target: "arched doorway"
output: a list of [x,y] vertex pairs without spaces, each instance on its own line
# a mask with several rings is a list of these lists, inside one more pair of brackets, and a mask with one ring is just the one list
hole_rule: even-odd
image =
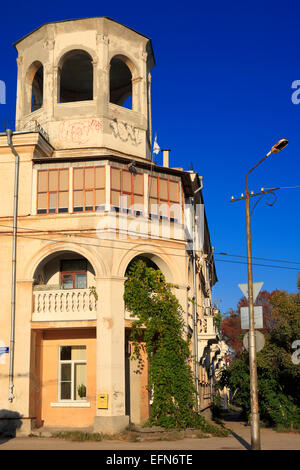
[[[136,360],[132,360],[133,350],[132,342],[130,337],[131,329],[128,321],[125,328],[125,414],[130,417],[130,422],[137,424],[143,424],[149,417],[151,409],[151,397],[148,388],[148,361],[145,351],[142,350],[142,358],[143,364],[141,368],[139,366]],[[133,258],[129,263],[126,269],[125,277],[129,276],[131,267],[137,262],[141,260],[146,264],[146,266],[156,270],[160,270],[150,254],[141,254]],[[140,340],[143,344],[143,339],[141,336]],[[125,289],[126,287],[126,280],[125,282]]]

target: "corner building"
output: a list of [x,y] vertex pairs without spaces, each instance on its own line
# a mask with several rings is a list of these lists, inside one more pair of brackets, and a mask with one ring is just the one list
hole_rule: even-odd
[[[133,260],[141,258],[162,271],[167,281],[178,286],[173,289],[185,312],[186,334],[191,334],[193,351],[197,351],[198,361],[193,365],[202,411],[210,405],[212,379],[210,357],[210,344],[219,344],[211,301],[211,288],[217,280],[205,211],[196,218],[196,236],[203,239],[196,252],[197,320],[191,299],[194,295],[192,250],[189,245],[194,211],[185,207],[193,200],[203,207],[201,179],[197,173],[169,166],[169,151],[163,151],[164,163],[160,167],[151,158],[152,142],[151,105],[151,70],[155,64],[151,40],[143,35],[108,18],[100,17],[45,24],[16,43],[18,71],[16,117],[10,142],[7,129],[0,134],[1,190],[0,224],[2,269],[0,274],[1,310],[0,346],[9,348],[9,352],[0,355],[0,404],[2,417],[15,417],[17,432],[28,434],[35,428],[77,428],[109,433],[120,432],[131,422],[138,425],[147,421],[152,401],[147,388],[148,373],[147,362],[142,372],[137,374],[137,364],[131,360],[130,330],[132,318],[124,308],[123,294],[127,268]],[[17,166],[19,178],[17,193],[17,235],[13,233],[15,174]],[[13,300],[13,261],[12,248],[15,239],[16,243],[15,304]]]

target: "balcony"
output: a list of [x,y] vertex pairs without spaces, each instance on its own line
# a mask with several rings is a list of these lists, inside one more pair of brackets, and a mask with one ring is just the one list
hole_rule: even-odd
[[88,320],[96,320],[97,302],[95,296],[90,289],[74,289],[42,290],[33,290],[33,308],[32,321],[65,321]]

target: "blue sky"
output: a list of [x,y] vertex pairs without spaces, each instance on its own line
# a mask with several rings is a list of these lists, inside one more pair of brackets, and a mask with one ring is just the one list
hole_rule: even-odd
[[[269,150],[282,137],[289,139],[289,146],[280,153],[272,156],[254,171],[250,179],[250,189],[256,192],[262,188],[300,186],[300,105],[292,103],[292,83],[300,78],[300,4],[295,1],[216,1],[212,2],[194,1],[177,2],[153,0],[151,4],[134,0],[130,2],[68,2],[55,0],[38,4],[30,0],[26,2],[16,2],[1,15],[0,26],[1,61],[0,80],[5,81],[7,89],[7,103],[0,105],[0,128],[4,120],[14,119],[16,95],[16,52],[12,43],[46,22],[97,16],[108,16],[150,37],[152,41],[156,62],[152,75],[152,102],[153,124],[161,148],[170,148],[170,166],[183,166],[187,171],[192,160],[194,170],[204,177],[204,196],[212,243],[216,253],[224,252],[234,255],[246,256],[245,211],[243,202],[229,203],[231,196],[239,197],[245,190],[245,175]],[[297,270],[276,268],[276,265],[300,269],[299,231],[300,227],[299,212],[300,188],[279,190],[276,204],[269,208],[262,199],[252,216],[252,245],[254,257],[299,262],[299,265],[258,260],[254,262],[274,267],[253,266],[254,281],[264,281],[263,289],[272,290],[278,288],[291,292],[296,290]],[[235,307],[242,294],[237,285],[247,282],[247,265],[226,261],[245,261],[245,258],[227,257],[215,254],[219,281],[213,291],[213,298],[223,313]]]

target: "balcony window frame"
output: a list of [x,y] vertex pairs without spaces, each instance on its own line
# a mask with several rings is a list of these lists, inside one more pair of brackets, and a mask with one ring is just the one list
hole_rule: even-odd
[[[79,261],[74,259],[75,260],[61,260],[60,265],[60,283],[61,289],[65,290],[72,289],[86,289],[87,287],[87,264],[86,260],[81,260],[85,262],[85,269],[77,269],[69,270],[63,269],[63,262],[66,261]],[[81,275],[84,274],[85,276],[85,287],[76,287],[77,275]],[[72,281],[73,287],[71,288],[64,288],[63,285],[64,277],[66,276],[70,276]]]
[[[134,173],[125,168],[121,168],[116,166],[110,166],[110,182],[111,180],[110,189],[110,201],[112,201],[112,192],[119,193],[119,198],[122,198],[124,196],[130,196],[130,208],[120,207],[122,205],[116,206],[111,203],[111,209],[116,212],[121,212],[125,213],[129,215],[139,216],[143,216],[146,211],[145,205],[144,184],[144,172],[138,172]],[[134,204],[134,200],[135,196],[143,198],[143,211],[133,211],[131,208]],[[120,190],[113,187],[113,183],[112,172],[114,170],[120,170]],[[123,174],[124,172],[129,173],[131,181],[131,191],[124,190],[124,179]],[[134,179],[136,175],[143,176],[142,185],[142,192],[138,192],[135,188]]]
[[[98,210],[105,211],[106,197],[106,176],[105,165],[93,165],[87,166],[73,167],[72,197],[72,213],[90,213],[97,212]],[[75,184],[74,171],[79,169],[83,170],[83,185],[82,189],[75,189]],[[96,186],[96,168],[104,168],[104,186],[100,187],[101,186]],[[93,185],[86,187],[85,180],[85,174],[87,169],[93,169]],[[96,190],[104,190],[104,202],[100,206],[96,206]],[[82,206],[75,206],[74,202],[75,198],[75,192],[80,192],[78,191],[82,191],[83,195],[82,202]],[[93,206],[86,206],[86,193],[91,191],[93,192]],[[86,209],[86,207],[91,207],[91,209]],[[79,209],[82,207],[82,210]]]
[[[69,202],[70,180],[70,173],[69,168],[50,168],[46,169],[37,169],[37,188],[36,192],[37,196],[36,201],[36,215],[65,214],[69,212]],[[54,171],[58,172],[58,190],[49,190],[49,180],[50,172],[54,172]],[[42,190],[41,192],[39,189],[39,175],[42,173],[47,173],[47,191]],[[68,172],[67,182],[68,180],[68,189],[60,189],[60,174],[63,170]],[[59,197],[61,193],[67,193],[67,207],[61,208],[59,206]],[[46,206],[48,206],[44,209],[39,208],[39,195],[46,194],[47,201]],[[55,209],[50,208],[50,194],[56,194],[56,205]]]
[[[148,202],[148,209],[149,219],[153,219],[163,221],[168,221],[176,223],[180,223],[178,219],[174,217],[171,217],[171,213],[170,209],[173,204],[179,204],[181,208],[183,214],[182,199],[181,201],[182,194],[182,190],[181,186],[180,181],[169,178],[165,176],[155,175],[149,175],[148,182],[148,195],[149,193]],[[177,187],[178,201],[172,200],[170,194],[170,183],[176,183]],[[160,192],[160,181],[167,181],[167,198],[161,197]],[[151,178],[156,179],[157,183],[157,197],[151,195]],[[150,200],[155,200],[159,210],[158,214],[152,213],[151,210],[151,204]],[[161,204],[167,204],[168,208],[168,215],[166,216],[160,214],[160,208]]]
[[[57,399],[59,403],[70,403],[74,402],[79,403],[87,400],[87,346],[82,344],[78,345],[62,344],[64,345],[59,345],[58,350],[58,370],[57,393]],[[75,384],[75,366],[78,364],[85,364],[85,379],[86,395],[83,400],[76,398],[76,391],[74,394]],[[61,398],[62,393],[61,386],[62,382],[68,382],[66,381],[62,381],[62,365],[69,364],[71,365],[71,381],[70,379],[71,387],[71,397],[66,399],[67,398]],[[71,347],[71,355],[72,353],[72,348],[80,347],[84,348],[85,352],[85,359],[70,359],[66,360],[61,358],[61,352],[63,347]]]

